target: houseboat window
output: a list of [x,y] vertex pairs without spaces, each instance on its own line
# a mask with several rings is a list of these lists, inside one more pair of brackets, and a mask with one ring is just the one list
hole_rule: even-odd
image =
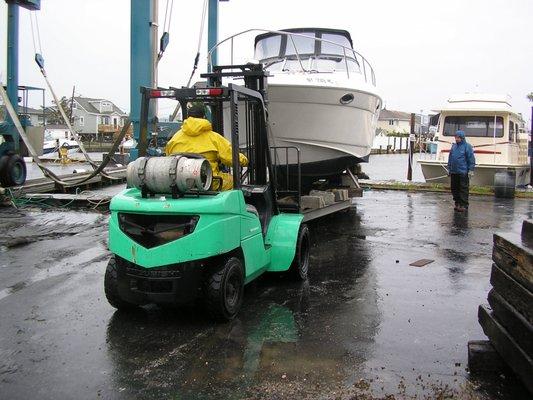
[[509,141],[511,142],[515,142],[515,124],[511,121],[509,121]]
[[82,115],[79,119],[79,124],[80,126],[84,126],[84,118]]
[[[328,33],[323,33],[321,38],[325,40],[339,44],[350,49],[351,45],[347,37],[341,35]],[[321,54],[326,54],[345,55],[342,47],[333,44],[328,42],[321,42]],[[349,50],[346,50],[346,55],[349,56],[350,54]]]
[[255,58],[259,60],[263,60],[271,58],[278,57],[280,52],[281,40],[281,35],[274,35],[276,36],[271,36],[261,40],[257,42],[255,50]]
[[[446,116],[444,122],[444,136],[454,136],[457,130],[462,130],[465,132],[465,136],[470,137],[494,137],[494,116]],[[503,117],[496,117],[496,128],[495,137],[503,137]]]

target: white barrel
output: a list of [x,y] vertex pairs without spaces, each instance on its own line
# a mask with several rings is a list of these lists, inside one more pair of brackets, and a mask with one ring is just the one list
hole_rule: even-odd
[[171,194],[174,185],[181,194],[191,190],[206,191],[210,188],[212,180],[212,170],[208,161],[204,158],[189,158],[185,156],[170,156],[168,157],[141,157],[128,164],[127,171],[127,181],[128,187],[134,187],[140,189],[144,183],[147,190],[153,193],[162,194]]

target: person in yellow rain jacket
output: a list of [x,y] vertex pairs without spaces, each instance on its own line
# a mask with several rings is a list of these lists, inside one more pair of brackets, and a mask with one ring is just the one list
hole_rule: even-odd
[[[219,188],[219,182],[214,179],[212,190],[229,190],[233,188],[233,180],[231,174],[220,171],[220,163],[231,168],[232,162],[232,150],[231,143],[221,135],[213,131],[211,123],[205,118],[205,109],[203,105],[193,105],[188,111],[188,118],[184,121],[180,130],[174,134],[165,147],[165,153],[168,155],[179,153],[194,153],[202,155],[209,161],[213,171],[213,176],[222,178],[222,188]],[[239,153],[239,162],[243,167],[248,165],[248,160],[245,155]]]

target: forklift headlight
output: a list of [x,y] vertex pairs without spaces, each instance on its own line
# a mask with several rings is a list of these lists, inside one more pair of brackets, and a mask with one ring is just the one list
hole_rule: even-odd
[[193,232],[199,220],[199,216],[181,215],[148,215],[142,214],[118,213],[119,227],[126,235],[139,244],[146,248],[150,248],[162,245],[181,238]]

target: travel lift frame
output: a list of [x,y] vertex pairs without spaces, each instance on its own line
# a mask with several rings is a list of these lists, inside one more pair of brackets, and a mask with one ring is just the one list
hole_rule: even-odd
[[[157,12],[158,0],[131,0],[130,69],[130,99],[131,121],[133,125],[134,139],[138,141],[139,137],[140,96],[139,87],[144,86],[152,87],[157,85],[156,60],[161,57],[169,41],[168,32],[164,32],[161,38],[159,51],[157,51]],[[0,134],[6,139],[0,146],[0,179],[2,186],[15,186],[22,185],[26,178],[26,166],[21,154],[20,131],[18,125],[23,125],[16,121],[8,114],[6,122],[0,125]],[[8,6],[7,91],[7,96],[15,111],[19,102],[18,88],[19,6],[32,11],[41,9],[41,0],[5,0]],[[216,44],[218,35],[218,2],[228,0],[208,0],[208,47],[212,47]],[[62,183],[53,173],[44,171],[45,175],[59,183]],[[131,156],[132,161],[139,155],[137,149],[133,149]],[[167,127],[177,130],[178,124],[170,122]],[[103,168],[97,168],[91,175],[103,172]],[[150,108],[150,119],[154,118],[155,114],[154,109]],[[143,60],[153,60],[147,63]],[[124,136],[125,129],[120,136]]]
[[[20,185],[24,183],[26,178],[26,166],[24,160],[21,156],[21,148],[20,137],[13,118],[8,114],[5,122],[0,125],[0,133],[3,137],[4,141],[0,146],[0,183],[4,186],[9,186]],[[7,35],[7,91],[7,96],[16,111],[19,101],[18,64],[19,22],[19,7],[23,7],[29,10],[40,10],[40,0],[6,0],[8,8]]]
[[[309,233],[299,206],[299,191],[295,191],[292,212],[284,212],[278,201],[275,167],[272,163],[267,131],[268,117],[265,102],[266,74],[261,65],[214,67],[214,72],[202,75],[209,78],[208,88],[190,88],[141,88],[140,149],[145,148],[152,123],[149,118],[149,105],[152,100],[163,98],[178,100],[186,117],[188,103],[200,102],[211,108],[214,130],[223,133],[225,127],[231,129],[233,190],[220,192],[191,190],[177,194],[175,186],[169,187],[165,194],[151,193],[147,187],[129,188],[113,197],[110,205],[109,248],[113,255],[107,266],[104,283],[105,293],[110,304],[118,309],[126,309],[150,303],[163,304],[181,304],[201,298],[212,316],[219,320],[230,320],[239,312],[243,298],[244,286],[267,271],[286,272],[300,280],[307,279],[310,246]],[[222,76],[243,77],[246,87],[231,84],[221,87]],[[247,155],[249,163],[244,171],[239,162],[239,150]],[[147,162],[137,171],[142,183]],[[176,171],[160,171],[176,178]],[[225,68],[240,71],[224,72]]]

